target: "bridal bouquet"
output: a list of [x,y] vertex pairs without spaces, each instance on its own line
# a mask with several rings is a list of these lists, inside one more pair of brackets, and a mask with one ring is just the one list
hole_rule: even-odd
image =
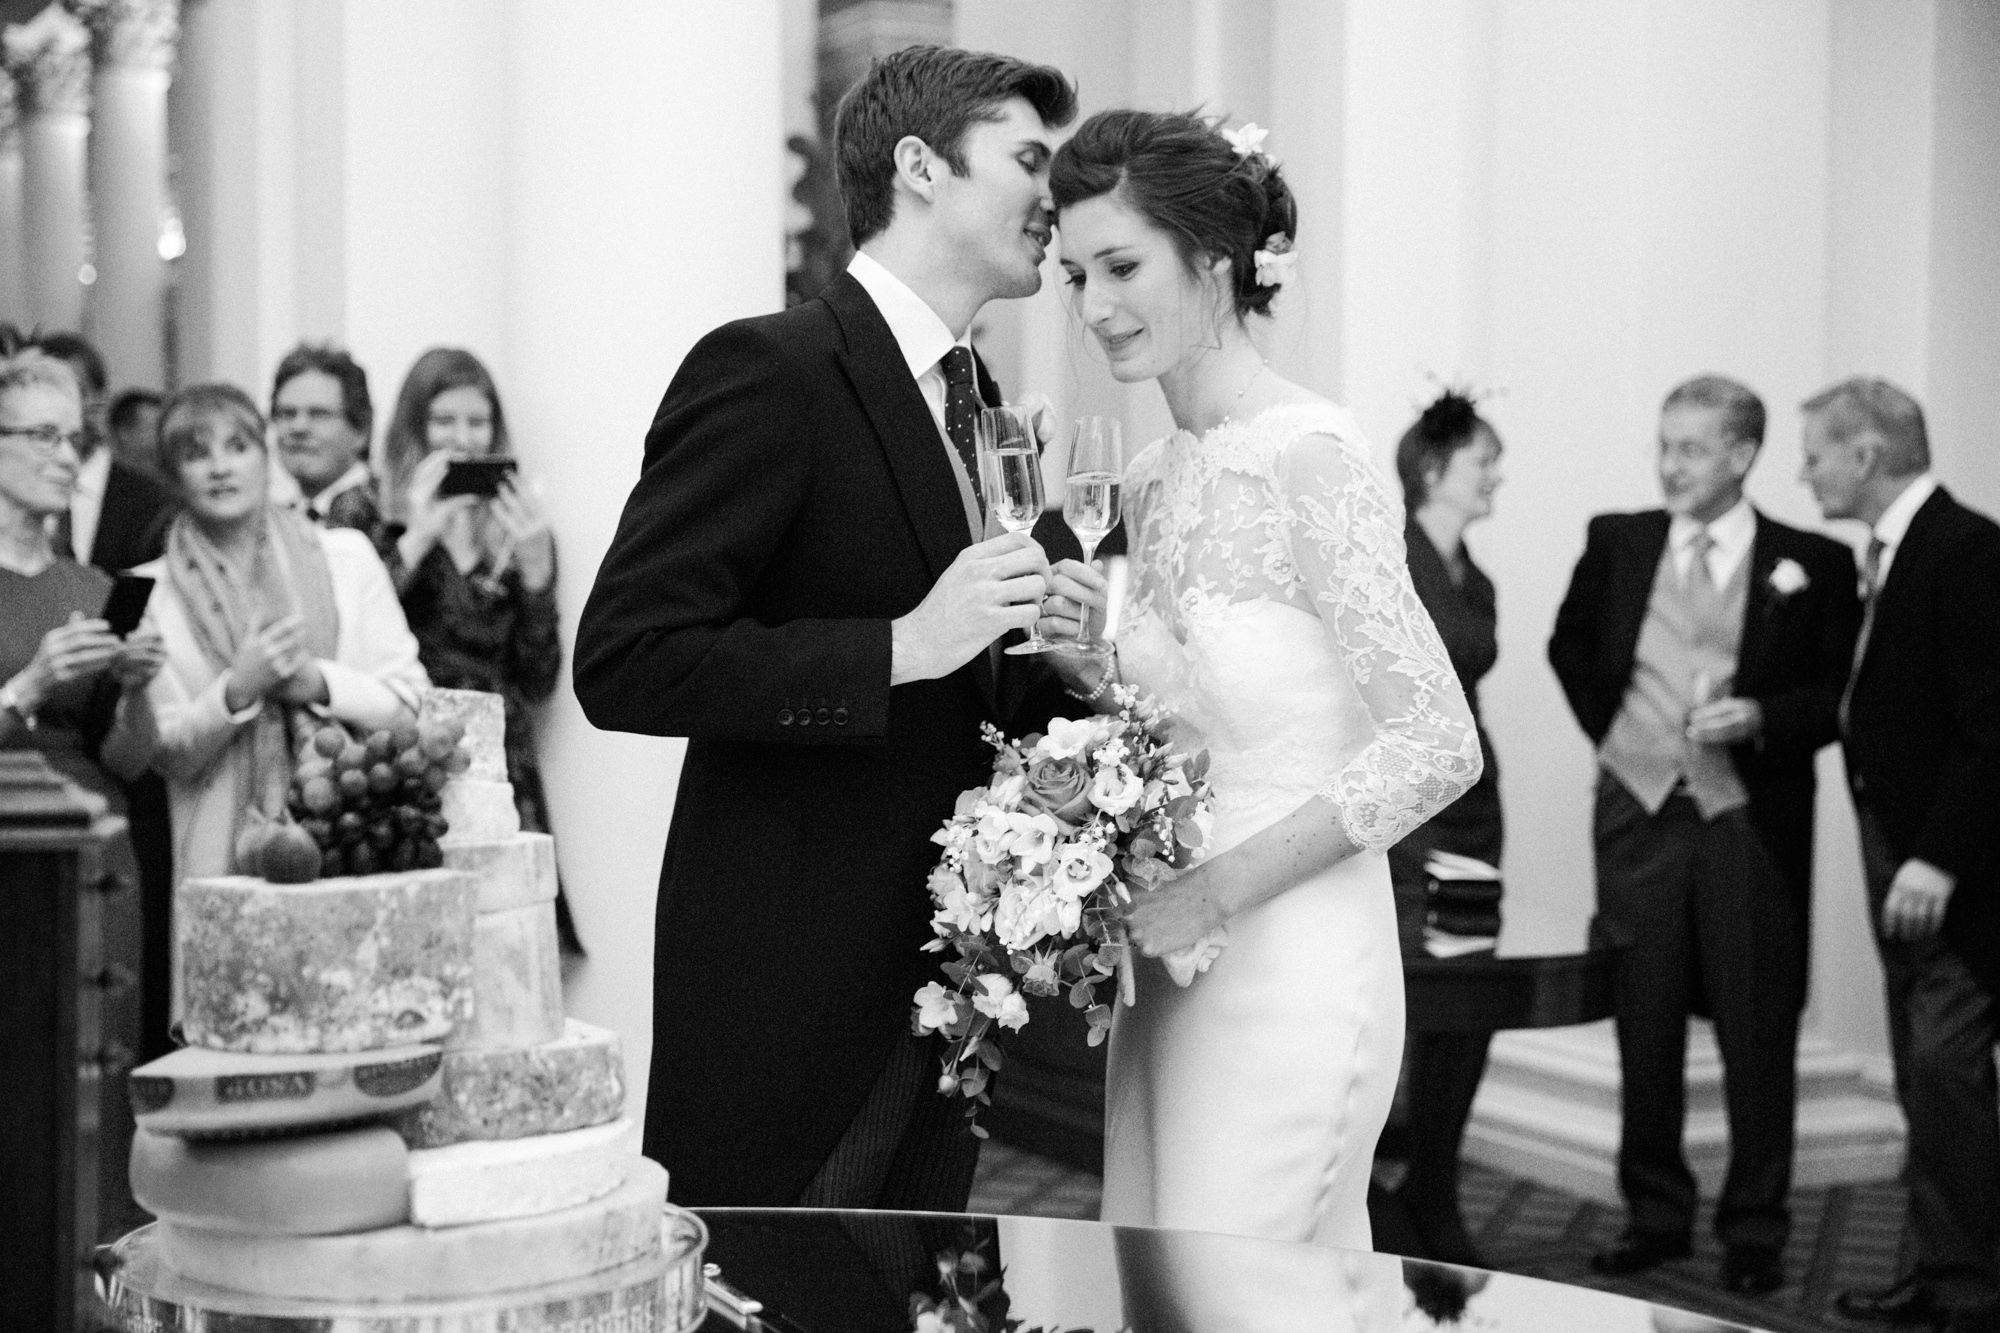
[[947,981],[927,983],[914,996],[913,1028],[919,1034],[938,1030],[949,1042],[938,1091],[967,1097],[969,1119],[985,1103],[990,1074],[1001,1067],[996,1028],[1018,1030],[1030,1020],[1025,997],[1064,994],[1085,1016],[1092,1046],[1106,1038],[1112,1007],[1098,998],[1097,986],[1118,977],[1129,1003],[1130,977],[1122,916],[1134,893],[1147,891],[1200,855],[1211,827],[1207,753],[1188,755],[1167,742],[1161,710],[1132,689],[1119,686],[1115,714],[1051,721],[1046,733],[1012,741],[989,724],[983,732],[997,752],[991,781],[960,795],[953,815],[933,837],[945,850],[928,883],[935,909],[927,951],[952,953],[941,969]]

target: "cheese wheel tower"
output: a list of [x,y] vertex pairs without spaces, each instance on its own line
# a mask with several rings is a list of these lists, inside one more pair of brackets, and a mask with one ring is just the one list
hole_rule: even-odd
[[171,1273],[222,1292],[349,1305],[453,1300],[603,1277],[629,1297],[636,1269],[668,1273],[658,1222],[666,1191],[665,1171],[640,1155],[638,1124],[624,1116],[623,1063],[615,1034],[563,1016],[555,918],[556,870],[552,839],[520,830],[505,765],[503,704],[498,695],[433,689],[418,722],[426,737],[463,732],[455,772],[427,806],[445,824],[428,868],[279,884],[246,875],[186,880],[177,891],[176,931],[188,1047],[133,1072],[131,1091],[139,1128],[131,1165],[135,1197],[159,1218],[152,1248]]

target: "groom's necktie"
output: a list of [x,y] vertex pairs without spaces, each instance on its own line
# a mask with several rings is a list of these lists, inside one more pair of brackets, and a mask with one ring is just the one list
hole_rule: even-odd
[[985,504],[975,441],[975,421],[984,404],[979,395],[972,354],[965,346],[953,346],[939,362],[946,386],[944,413],[947,434],[965,466],[980,515],[985,515]]

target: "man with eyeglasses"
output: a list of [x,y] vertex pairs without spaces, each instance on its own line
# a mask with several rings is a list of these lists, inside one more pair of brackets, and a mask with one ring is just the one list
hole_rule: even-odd
[[1618,1181],[1629,1211],[1623,1236],[1591,1259],[1598,1273],[1626,1275],[1690,1254],[1698,1188],[1683,1151],[1687,1018],[1711,1015],[1723,1068],[1731,1155],[1713,1223],[1725,1250],[1720,1284],[1733,1294],[1762,1295],[1782,1285],[1794,1136],[1796,1036],[1806,989],[1816,750],[1836,739],[1836,710],[1860,617],[1852,556],[1843,544],[1775,522],[1752,507],[1742,488],[1763,442],[1765,409],[1748,387],[1707,374],[1678,385],[1661,405],[1657,461],[1663,508],[1594,517],[1549,645],[1549,657],[1574,713],[1596,749],[1594,941],[1619,948],[1614,1002],[1622,1084]]
[[301,492],[304,514],[323,526],[353,528],[366,534],[380,551],[384,546],[384,529],[377,483],[367,463],[373,411],[365,372],[345,350],[329,344],[300,343],[283,357],[274,375],[270,416],[279,461]]
[[108,373],[101,355],[89,341],[74,332],[54,332],[35,337],[33,347],[69,366],[82,392],[83,430],[78,446],[80,464],[67,513],[59,517],[53,536],[58,552],[113,574],[158,558],[164,551],[166,530],[179,507],[176,495],[154,475],[119,458],[109,444],[106,417]]

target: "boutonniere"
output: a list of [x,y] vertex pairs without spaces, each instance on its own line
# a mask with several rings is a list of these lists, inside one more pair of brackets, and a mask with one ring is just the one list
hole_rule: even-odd
[[1792,558],[1782,558],[1774,565],[1768,577],[1768,583],[1774,593],[1781,597],[1789,597],[1810,587],[1810,577],[1802,566]]

